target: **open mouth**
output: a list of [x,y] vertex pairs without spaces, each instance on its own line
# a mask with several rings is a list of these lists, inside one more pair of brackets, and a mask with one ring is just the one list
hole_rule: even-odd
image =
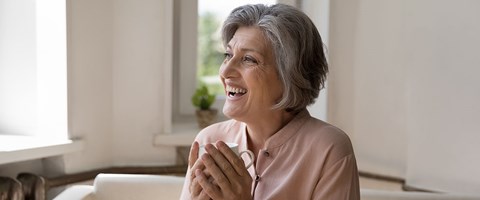
[[229,86],[226,87],[227,96],[230,97],[238,97],[242,96],[247,93],[247,90],[245,89],[240,88],[236,88]]

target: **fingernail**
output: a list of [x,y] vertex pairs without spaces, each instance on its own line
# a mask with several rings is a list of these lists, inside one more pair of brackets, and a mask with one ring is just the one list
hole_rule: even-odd
[[213,148],[215,147],[211,144],[207,144],[206,146],[205,144],[205,150],[206,148],[207,152]]
[[202,160],[206,160],[208,155],[207,153],[206,153],[202,155],[201,158]]
[[218,149],[223,148],[224,149],[229,147],[222,141],[218,141],[216,144],[216,145]]

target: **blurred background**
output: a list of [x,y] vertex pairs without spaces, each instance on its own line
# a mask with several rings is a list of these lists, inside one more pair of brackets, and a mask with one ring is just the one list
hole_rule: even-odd
[[[181,134],[187,132],[191,135],[197,132],[194,120],[195,109],[189,99],[197,86],[204,84],[218,96],[214,107],[220,110],[224,99],[217,75],[223,52],[218,29],[224,18],[234,7],[248,3],[264,2],[269,5],[278,1],[156,0],[84,0],[80,1],[16,0],[0,0],[0,176],[14,177],[21,172],[28,172],[48,177],[53,177],[112,167],[156,167],[177,165],[177,148],[190,142],[191,138]],[[480,127],[480,96],[478,48],[480,44],[480,0],[279,0],[279,2],[295,6],[307,13],[316,24],[323,38],[330,66],[327,86],[315,104],[309,107],[311,114],[343,129],[352,138],[359,168],[362,173],[399,180],[409,187],[432,191],[480,194]]]

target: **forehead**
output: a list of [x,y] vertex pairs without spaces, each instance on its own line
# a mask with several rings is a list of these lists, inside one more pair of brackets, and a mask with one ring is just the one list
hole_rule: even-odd
[[228,44],[228,47],[233,48],[245,48],[256,51],[263,54],[263,53],[267,53],[271,48],[267,48],[270,47],[269,42],[260,28],[256,27],[248,26],[250,27],[239,27]]

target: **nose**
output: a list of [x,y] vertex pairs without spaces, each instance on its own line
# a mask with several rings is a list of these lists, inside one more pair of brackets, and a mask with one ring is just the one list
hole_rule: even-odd
[[231,60],[225,60],[222,64],[219,70],[219,75],[224,79],[237,77],[238,75],[236,63],[234,58],[229,59]]

